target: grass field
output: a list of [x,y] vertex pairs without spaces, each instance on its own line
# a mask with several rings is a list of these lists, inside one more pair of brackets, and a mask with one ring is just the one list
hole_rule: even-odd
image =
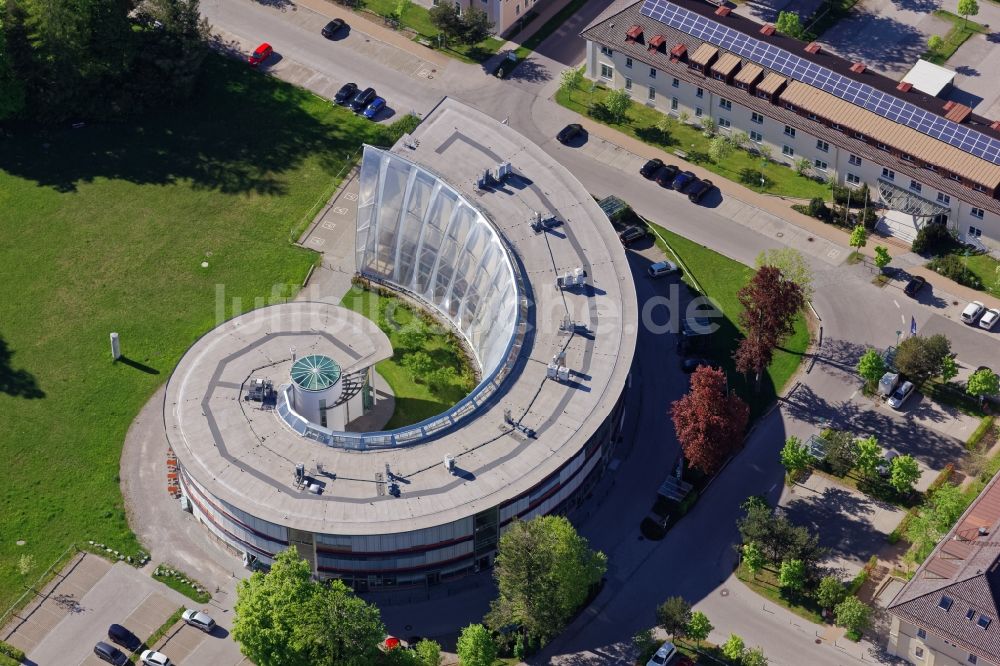
[[[694,288],[689,276],[693,275],[704,291],[720,308],[724,316],[720,322],[720,330],[714,334],[710,356],[721,364],[729,379],[730,387],[735,390],[750,404],[752,416],[757,416],[770,406],[795,372],[803,359],[811,337],[803,314],[797,315],[794,324],[794,332],[775,353],[759,391],[755,391],[752,382],[736,371],[732,356],[742,336],[737,319],[742,308],[736,294],[749,280],[753,273],[753,269],[656,225],[652,225],[680,257],[686,267],[685,280]],[[672,252],[663,248],[669,258]]]
[[937,17],[949,22],[953,25],[942,39],[942,44],[937,48],[930,48],[923,54],[922,58],[939,65],[944,63],[971,37],[976,34],[988,34],[990,31],[989,27],[971,20],[967,21],[960,16],[944,10],[936,10],[932,13]]
[[[218,316],[293,295],[318,256],[288,244],[289,230],[334,191],[336,178],[362,141],[388,144],[387,130],[301,90],[212,55],[207,62],[201,86],[191,103],[127,124],[41,131],[15,128],[0,143],[0,273],[5,296],[0,300],[0,452],[5,462],[0,471],[0,606],[4,610],[72,543],[94,539],[127,554],[140,548],[128,526],[119,487],[119,454],[130,423],[193,341],[216,324]],[[120,332],[125,362],[110,363],[109,332]]]
[[825,624],[821,614],[822,610],[811,597],[799,596],[794,599],[783,595],[779,585],[777,571],[766,567],[753,576],[742,565],[737,568],[737,577],[756,593],[784,607],[803,618],[816,624]]
[[[668,152],[683,150],[688,156],[688,160],[727,179],[737,182],[747,181],[748,186],[758,190],[762,161],[760,157],[741,150],[734,151],[720,163],[712,161],[708,154],[711,139],[704,136],[700,128],[675,120],[667,133],[658,129],[657,124],[665,117],[663,113],[633,101],[622,124],[613,122],[600,112],[602,103],[609,93],[608,89],[599,85],[592,90],[590,81],[585,80],[581,87],[574,90],[558,90],[555,97],[559,104],[651,145],[659,147]],[[832,198],[830,186],[799,174],[795,170],[771,160],[763,169],[765,180],[764,192],[787,197],[806,199],[818,197],[828,201]]]
[[[457,340],[451,332],[436,324],[432,325],[399,299],[355,287],[342,299],[342,305],[362,314],[378,324],[390,339],[394,352],[393,357],[377,364],[375,368],[391,387],[395,397],[395,411],[385,429],[392,429],[410,425],[444,412],[468,394],[474,387],[475,375]],[[433,391],[426,380],[433,371],[445,367],[455,369],[455,376],[443,390]],[[431,369],[418,375],[404,360],[406,355],[422,351],[428,354],[433,362]]]
[[[471,45],[454,44],[444,48],[440,48],[441,52],[463,61],[471,63],[479,63],[495,54],[505,41],[492,35],[482,41]],[[399,20],[400,26],[412,30],[437,47],[439,31],[431,21],[429,10],[415,3],[409,3]],[[398,0],[361,0],[364,8],[383,17],[394,16],[399,4]]]

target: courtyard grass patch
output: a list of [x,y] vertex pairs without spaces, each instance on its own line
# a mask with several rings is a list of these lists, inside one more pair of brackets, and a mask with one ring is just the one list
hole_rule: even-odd
[[[479,63],[496,54],[505,41],[494,36],[490,36],[478,43],[469,45],[457,44],[439,47],[439,30],[431,21],[428,9],[416,3],[411,3],[405,9],[398,21],[399,26],[417,33],[418,37],[443,53],[468,63]],[[361,5],[367,10],[383,18],[394,18],[399,4],[398,0],[362,0]]]
[[656,128],[665,115],[659,111],[633,101],[621,123],[615,122],[603,112],[603,103],[610,91],[606,87],[586,81],[573,90],[559,89],[554,97],[558,104],[667,152],[666,162],[676,149],[685,152],[688,160],[718,175],[761,192],[760,177],[763,172],[765,185],[762,192],[786,197],[804,199],[820,198],[829,201],[832,195],[830,186],[800,174],[779,162],[770,161],[763,166],[761,157],[738,149],[717,164],[708,157],[711,138],[704,136],[702,129],[674,119],[667,132]]
[[199,583],[192,579],[189,575],[170,566],[161,564],[155,568],[151,577],[198,603],[206,603],[212,598],[210,593]]
[[[362,142],[390,145],[388,130],[293,86],[217,56],[209,57],[193,100],[117,125],[92,124],[80,129],[11,126],[0,138],[0,271],[5,297],[0,300],[0,454],[6,462],[0,470],[0,503],[4,538],[0,543],[0,608],[5,608],[73,543],[99,542],[127,554],[141,549],[128,525],[120,490],[119,459],[127,428],[191,344],[221,320],[258,305],[292,297],[319,255],[288,243],[289,232],[319,203],[328,199]],[[112,330],[120,334],[124,360],[112,365],[108,341]],[[22,555],[34,558],[26,576],[18,571]]]
[[[376,364],[375,369],[390,386],[395,398],[395,410],[385,429],[395,429],[416,423],[446,411],[467,395],[475,386],[475,372],[456,335],[400,299],[387,293],[381,293],[355,286],[344,296],[341,305],[361,314],[375,322],[389,338],[394,352],[392,357]],[[407,357],[420,351],[429,356],[431,365],[422,371],[409,364]],[[434,373],[443,368],[452,368],[455,376],[438,387],[432,379]]]
[[923,54],[922,58],[939,65],[943,64],[970,38],[976,34],[987,34],[991,31],[987,26],[973,21],[968,21],[962,17],[948,11],[939,9],[932,13],[937,17],[949,22],[953,25],[944,36],[941,46],[937,48],[930,48]]
[[778,582],[778,572],[770,568],[766,567],[757,572],[756,576],[752,575],[741,563],[736,572],[737,578],[758,594],[784,607],[800,617],[816,624],[824,624],[825,622],[822,616],[822,610],[813,598],[805,595],[788,596],[783,593]]

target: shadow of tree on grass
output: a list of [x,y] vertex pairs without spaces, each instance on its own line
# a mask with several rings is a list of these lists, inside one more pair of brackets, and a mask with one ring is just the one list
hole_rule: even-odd
[[34,399],[44,398],[46,394],[42,391],[33,375],[28,371],[21,369],[15,369],[12,365],[12,358],[14,354],[4,339],[0,337],[0,392],[15,397]]

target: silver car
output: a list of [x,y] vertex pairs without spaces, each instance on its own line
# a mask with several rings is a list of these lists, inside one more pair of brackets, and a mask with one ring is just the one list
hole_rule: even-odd
[[914,392],[915,388],[912,382],[908,381],[905,381],[894,391],[887,401],[890,408],[898,411]]
[[986,330],[992,330],[1000,319],[1000,312],[996,309],[987,309],[982,315],[979,321],[979,327]]
[[648,271],[649,276],[655,278],[676,272],[678,269],[677,265],[669,261],[664,260],[659,262],[654,263],[649,266]]
[[975,324],[977,320],[984,311],[985,307],[980,301],[971,301],[961,313],[961,318],[964,323],[971,325]]
[[182,618],[184,622],[207,633],[211,633],[216,625],[215,621],[206,613],[192,609],[183,611]]

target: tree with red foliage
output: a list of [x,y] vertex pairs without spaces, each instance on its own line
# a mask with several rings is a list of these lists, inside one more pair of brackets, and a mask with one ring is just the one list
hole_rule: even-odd
[[738,448],[749,419],[749,409],[746,403],[734,393],[727,393],[724,371],[706,366],[699,366],[692,375],[689,393],[671,404],[671,416],[685,457],[691,465],[708,474],[714,474],[729,455]]
[[734,354],[737,370],[743,374],[755,374],[755,385],[759,388],[761,377],[772,359],[774,350],[793,331],[795,314],[805,305],[802,289],[797,283],[785,278],[780,269],[774,266],[762,266],[738,293],[738,298],[743,308],[739,320],[746,333]]

